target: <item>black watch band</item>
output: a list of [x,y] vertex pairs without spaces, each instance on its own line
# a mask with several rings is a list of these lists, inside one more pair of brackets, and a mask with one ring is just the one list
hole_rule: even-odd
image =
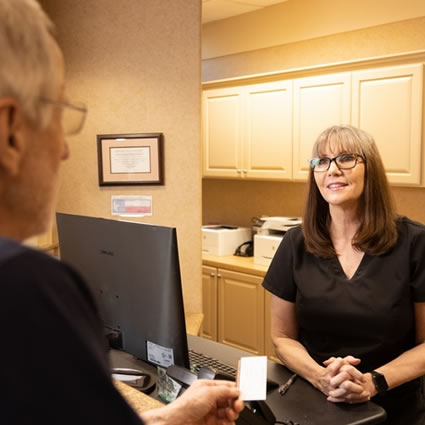
[[378,392],[378,394],[382,394],[386,392],[388,389],[388,385],[384,375],[376,371],[371,371],[372,379],[376,388]]

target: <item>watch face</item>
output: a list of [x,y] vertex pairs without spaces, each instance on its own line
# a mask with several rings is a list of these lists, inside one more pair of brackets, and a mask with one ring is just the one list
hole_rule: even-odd
[[384,375],[381,374],[375,371],[371,372],[374,383],[377,390],[380,394],[384,393],[388,388],[388,385],[384,376]]

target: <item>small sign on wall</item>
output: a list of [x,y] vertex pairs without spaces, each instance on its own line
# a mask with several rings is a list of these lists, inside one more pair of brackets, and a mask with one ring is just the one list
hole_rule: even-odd
[[111,196],[111,215],[139,217],[148,216],[152,216],[152,196],[141,196],[124,195],[120,196]]

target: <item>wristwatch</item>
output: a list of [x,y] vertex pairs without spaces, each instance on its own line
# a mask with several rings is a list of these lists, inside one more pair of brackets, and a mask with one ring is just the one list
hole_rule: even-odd
[[378,392],[378,394],[382,394],[386,392],[388,389],[388,385],[384,375],[376,371],[371,371],[372,379],[376,388]]

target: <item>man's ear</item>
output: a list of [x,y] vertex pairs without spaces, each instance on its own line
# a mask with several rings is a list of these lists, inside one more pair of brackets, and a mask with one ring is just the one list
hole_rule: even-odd
[[17,175],[19,171],[21,162],[25,149],[25,148],[22,138],[23,135],[18,131],[22,123],[22,115],[21,110],[17,102],[11,98],[0,98],[0,169],[11,176]]

